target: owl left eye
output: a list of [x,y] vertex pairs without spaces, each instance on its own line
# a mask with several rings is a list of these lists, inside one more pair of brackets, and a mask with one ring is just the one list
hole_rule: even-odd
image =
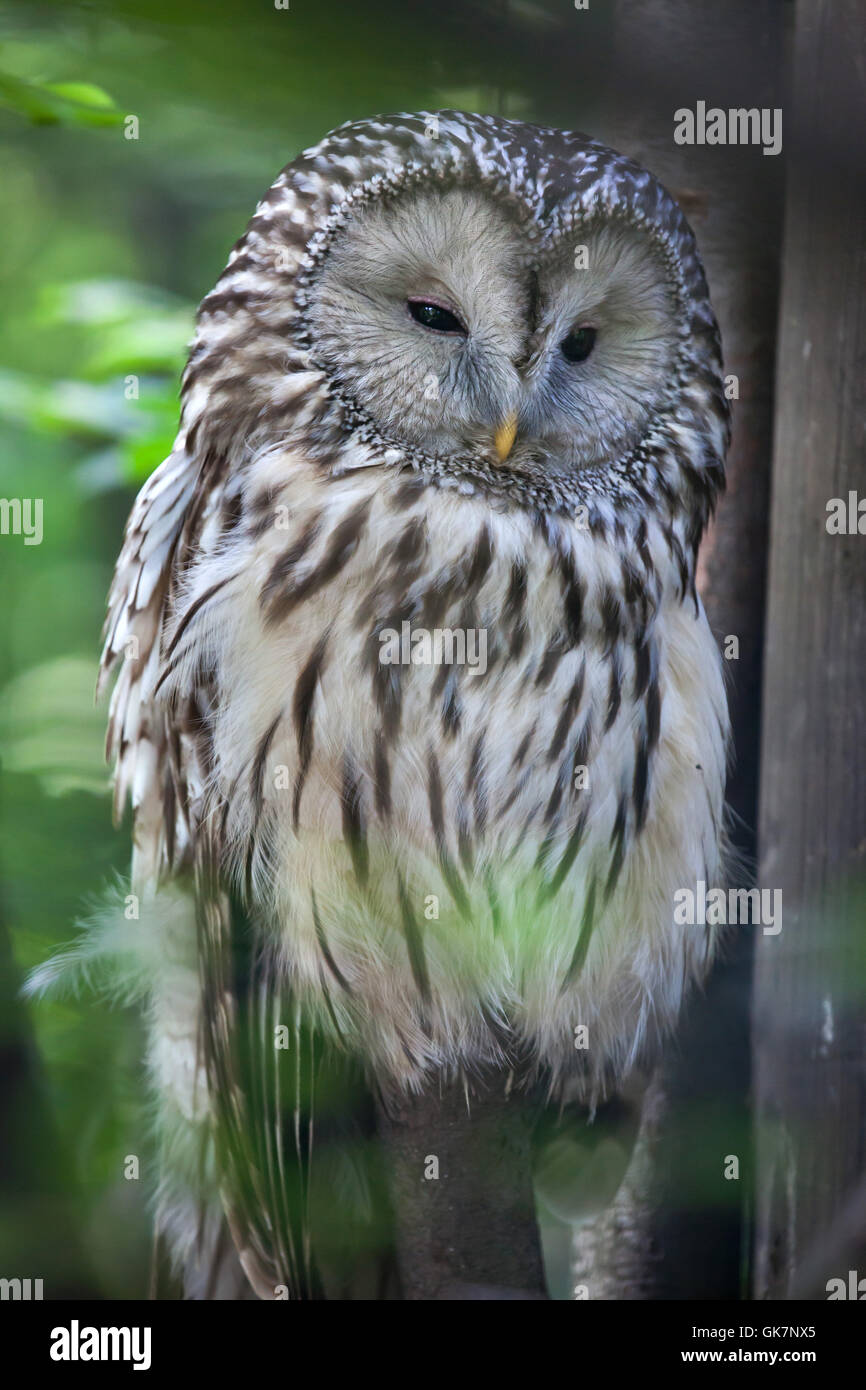
[[454,313],[445,307],[434,302],[417,299],[408,299],[407,304],[409,312],[414,320],[422,326],[437,332],[458,334],[466,337],[467,330]]
[[590,326],[583,326],[575,329],[560,343],[560,349],[567,360],[571,362],[581,362],[586,360],[592,352],[596,339],[596,330]]

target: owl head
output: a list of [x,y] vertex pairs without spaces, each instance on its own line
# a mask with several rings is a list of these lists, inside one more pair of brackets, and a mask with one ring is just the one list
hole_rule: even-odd
[[675,201],[648,172],[587,137],[495,118],[444,112],[379,118],[343,126],[285,168],[261,203],[214,291],[203,301],[184,385],[184,427],[188,445],[230,454],[236,465],[262,448],[298,444],[332,470],[369,465],[420,470],[440,485],[480,491],[506,502],[565,510],[586,499],[636,500],[660,492],[690,510],[699,535],[720,485],[728,431],[718,333],[693,235]]

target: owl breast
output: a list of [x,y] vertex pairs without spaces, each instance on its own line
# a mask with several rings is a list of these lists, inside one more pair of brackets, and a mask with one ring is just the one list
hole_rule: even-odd
[[165,693],[206,668],[218,691],[208,723],[212,773],[200,814],[221,828],[223,861],[247,894],[256,920],[309,1009],[401,1085],[418,1086],[433,1069],[526,1057],[580,1094],[600,1095],[676,1017],[684,989],[713,956],[713,929],[675,924],[674,893],[718,878],[727,720],[718,655],[698,599],[685,590],[676,536],[635,512],[624,521],[604,511],[577,518],[490,507],[487,500],[374,467],[330,478],[301,458],[283,452],[261,461],[245,480],[240,522],[207,536],[182,603],[185,654]]

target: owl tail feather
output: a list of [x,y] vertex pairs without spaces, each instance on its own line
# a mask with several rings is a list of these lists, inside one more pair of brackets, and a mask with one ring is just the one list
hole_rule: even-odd
[[171,977],[195,971],[195,939],[190,930],[191,922],[188,894],[178,885],[165,887],[144,897],[131,893],[127,883],[118,877],[91,905],[87,916],[77,921],[78,937],[29,973],[21,991],[25,998],[60,997],[69,994],[96,993],[121,1006],[146,1000],[157,989],[167,987]]
[[373,1103],[360,1062],[323,1035],[306,1013],[288,981],[271,933],[254,924],[245,905],[221,885],[201,845],[196,864],[196,896],[202,999],[202,1048],[213,1112],[213,1135],[222,1204],[239,1263],[259,1299],[278,1299],[374,1296],[392,1256],[392,1224],[376,1135]]
[[154,1295],[202,1299],[298,1299],[377,1297],[392,1278],[392,1223],[375,1126],[375,1107],[359,1061],[325,1038],[305,1014],[268,942],[273,936],[254,923],[245,905],[226,891],[205,862],[198,863],[194,882],[177,880],[138,898],[119,880],[91,910],[76,940],[31,973],[24,989],[29,997],[95,991],[118,1004],[142,1004],[147,1020],[149,1073],[159,1157],[159,1177],[155,1192]]

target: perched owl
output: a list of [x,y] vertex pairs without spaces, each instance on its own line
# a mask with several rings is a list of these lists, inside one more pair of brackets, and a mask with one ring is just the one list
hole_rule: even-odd
[[364,1155],[365,1094],[398,1096],[497,1066],[515,1086],[594,1103],[620,1085],[673,1025],[690,983],[703,977],[714,953],[714,931],[674,923],[675,891],[720,881],[728,724],[720,658],[695,586],[696,551],[721,486],[729,432],[718,332],[694,238],[676,203],[648,172],[587,137],[486,116],[449,112],[370,119],[341,127],[286,167],[263,198],[215,288],[203,301],[185,375],[178,440],[135,502],[111,592],[102,675],[120,665],[109,717],[118,814],[130,795],[134,813],[133,887],[139,920],[103,927],[79,953],[119,960],[120,979],[147,999],[152,1074],[163,1153],[157,1221],[193,1296],[320,1294],[335,1238],[318,1261],[317,1211],[344,1202],[343,1234],[375,1204],[377,1175]]

